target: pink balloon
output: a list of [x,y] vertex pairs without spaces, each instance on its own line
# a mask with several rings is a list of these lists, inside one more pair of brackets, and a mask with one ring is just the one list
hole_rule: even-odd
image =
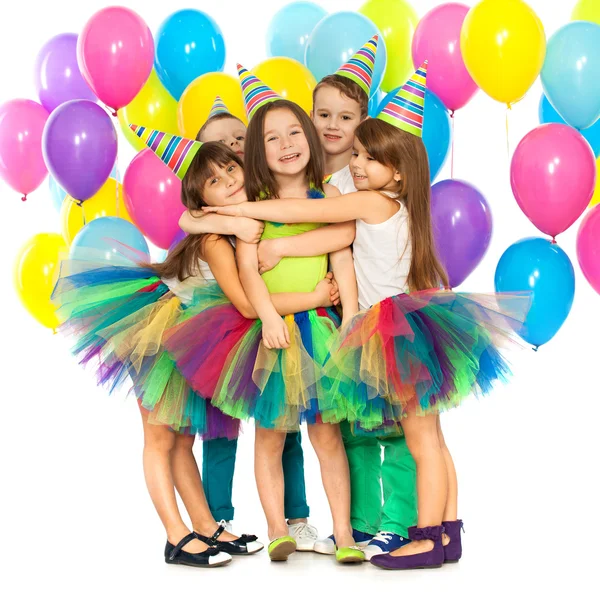
[[582,221],[578,231],[577,240],[577,255],[580,266],[585,277],[596,292],[600,295],[600,204],[590,210]]
[[99,99],[115,111],[129,104],[141,89],[151,73],[154,56],[154,44],[151,32],[142,18],[132,10],[122,7],[113,6],[100,10],[89,19],[78,38],[77,49],[78,64],[84,78]]
[[476,92],[478,88],[465,67],[460,47],[460,35],[463,22],[470,7],[460,3],[447,3],[438,6],[429,11],[419,22],[414,33],[412,44],[412,57],[415,68],[428,59],[427,87],[438,96],[449,110],[454,111],[465,106]]
[[0,177],[12,188],[23,195],[22,200],[26,200],[26,195],[38,188],[48,173],[42,154],[42,134],[49,115],[48,111],[38,103],[27,99],[15,99],[0,105]]
[[149,238],[153,244],[163,249],[168,249],[175,237],[180,231],[178,221],[185,209],[180,199],[181,191],[181,180],[155,155],[151,149],[145,149],[135,156],[125,173],[123,182],[126,207],[132,219],[145,236]]
[[520,208],[533,224],[541,231],[553,237],[567,230],[581,215],[588,205],[594,191],[596,176],[596,168],[594,154],[589,144],[578,131],[566,125],[553,123],[539,126],[527,134],[517,146],[511,161],[511,188]]

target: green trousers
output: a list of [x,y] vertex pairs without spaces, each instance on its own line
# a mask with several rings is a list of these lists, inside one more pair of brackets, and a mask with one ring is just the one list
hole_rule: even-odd
[[417,524],[416,466],[406,444],[404,436],[380,437],[361,435],[353,435],[347,423],[341,423],[341,429],[349,464],[351,487],[351,522],[354,529],[371,534],[381,531],[388,531],[404,537],[408,537],[408,528]]

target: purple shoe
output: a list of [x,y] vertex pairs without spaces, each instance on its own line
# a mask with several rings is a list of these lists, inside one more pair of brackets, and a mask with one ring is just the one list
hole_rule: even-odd
[[449,545],[443,546],[444,550],[444,563],[455,563],[459,561],[462,555],[461,533],[461,529],[464,531],[462,520],[457,520],[455,521],[443,522],[444,531],[450,539]]
[[409,527],[408,532],[409,537],[412,541],[429,540],[434,541],[434,548],[430,551],[414,555],[398,556],[393,556],[390,554],[383,554],[375,556],[371,559],[371,563],[381,568],[391,570],[404,570],[415,569],[436,568],[441,567],[444,562],[444,550],[441,539],[444,530],[443,526],[434,526],[425,528]]

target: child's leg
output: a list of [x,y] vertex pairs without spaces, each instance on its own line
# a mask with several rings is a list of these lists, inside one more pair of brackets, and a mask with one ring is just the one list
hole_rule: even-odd
[[284,514],[284,481],[282,463],[282,454],[286,435],[285,433],[262,428],[257,425],[255,433],[255,474],[259,496],[267,520],[269,540],[271,540],[288,535],[288,528]]
[[284,506],[285,516],[291,523],[306,522],[309,513],[309,509],[306,499],[306,494],[304,470],[304,460],[300,432],[291,432],[286,435],[282,458],[282,464],[284,479]]
[[448,492],[443,521],[453,521],[457,520],[457,512],[458,514],[457,503],[458,489],[456,472],[452,457],[446,445],[441,426],[439,415],[437,416],[437,427],[439,440],[446,466],[448,477]]
[[341,435],[339,425],[315,424],[308,426],[309,436],[320,463],[322,479],[332,515],[335,540],[338,547],[342,547],[354,545],[350,520],[350,487],[348,463]]
[[202,479],[207,501],[211,512],[216,521],[231,521],[234,517],[234,509],[232,503],[232,490],[237,448],[237,439],[219,438],[203,442],[202,471]]

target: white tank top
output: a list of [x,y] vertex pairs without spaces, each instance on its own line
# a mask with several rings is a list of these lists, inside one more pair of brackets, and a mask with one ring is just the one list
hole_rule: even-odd
[[349,166],[347,166],[342,169],[332,174],[329,183],[334,186],[339,190],[342,195],[350,193],[357,191],[355,187],[352,175]]
[[402,201],[396,200],[400,207],[394,215],[384,222],[377,224],[369,224],[359,219],[356,220],[356,235],[353,245],[353,256],[358,288],[358,297],[360,309],[366,309],[388,297],[408,292],[408,285],[407,281],[411,262],[411,248],[409,232],[408,212]]

